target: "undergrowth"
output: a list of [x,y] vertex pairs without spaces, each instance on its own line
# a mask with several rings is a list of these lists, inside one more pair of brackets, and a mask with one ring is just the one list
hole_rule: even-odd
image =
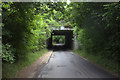
[[79,50],[73,50],[73,52],[74,52],[85,58],[98,65],[106,69],[106,70],[116,74],[119,76],[120,76],[120,67],[119,69],[120,64],[116,62],[112,59],[108,59],[105,57],[98,55],[89,54],[84,52],[85,51]]
[[32,53],[31,51],[31,53],[27,53],[27,54],[26,58],[21,59],[16,62],[12,64],[8,63],[3,63],[2,66],[2,77],[5,78],[14,78],[19,71],[26,67],[30,65],[34,62],[41,56],[48,51],[47,49],[43,49],[43,50],[36,52]]

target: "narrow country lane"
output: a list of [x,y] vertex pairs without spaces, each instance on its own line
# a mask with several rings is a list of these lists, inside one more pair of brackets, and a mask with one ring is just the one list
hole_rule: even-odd
[[79,56],[75,55],[72,51],[54,51],[51,56],[49,61],[48,64],[46,64],[40,72],[40,75],[39,73],[38,78],[113,78],[115,77],[111,74],[110,74],[102,69],[92,64],[86,60],[85,60]]

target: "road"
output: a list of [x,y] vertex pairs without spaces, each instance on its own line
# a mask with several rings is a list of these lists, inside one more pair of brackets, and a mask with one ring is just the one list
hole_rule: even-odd
[[38,78],[113,78],[115,77],[111,74],[110,74],[102,69],[98,67],[86,60],[75,54],[71,51],[54,51],[51,56],[48,63],[46,64],[40,72],[40,75],[39,73]]

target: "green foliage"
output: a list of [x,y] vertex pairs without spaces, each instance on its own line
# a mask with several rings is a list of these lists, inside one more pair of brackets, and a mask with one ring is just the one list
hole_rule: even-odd
[[[66,5],[65,3],[55,3],[49,2],[51,3],[45,3],[29,2],[23,3],[25,2],[18,2],[20,3],[14,2],[3,2],[2,5],[2,20],[3,24],[2,29],[3,35],[2,33],[3,39],[3,45],[9,44],[10,46],[11,44],[11,49],[7,50],[4,47],[3,50],[7,52],[6,56],[8,55],[14,59],[12,60],[18,60],[22,58],[25,58],[27,53],[33,51],[31,52],[35,52],[43,49],[46,48],[46,40],[50,37],[51,31],[55,28],[60,28],[61,25],[62,27],[62,22],[64,21],[63,12],[61,12],[65,10],[64,6]],[[64,5],[60,7],[55,7],[60,5]],[[12,51],[12,49],[15,49],[15,51]],[[10,62],[9,58],[7,61]],[[4,58],[3,61],[5,60]]]
[[12,64],[8,63],[2,63],[2,78],[15,78],[19,71],[20,71],[26,67],[30,66],[30,65],[38,59],[40,59],[38,58],[44,54],[45,53],[49,51],[46,49],[41,49],[43,50],[39,51],[32,53],[34,52],[26,53],[26,56],[27,54],[26,58],[19,59],[18,61]]
[[[71,27],[71,26],[76,28],[75,29],[74,33],[76,33],[80,49],[82,49],[86,52],[90,54],[96,55],[100,55],[107,58],[111,60],[111,59],[117,62],[120,62],[119,54],[120,42],[120,28],[119,24],[120,20],[120,5],[118,2],[114,3],[111,2],[107,3],[79,3],[71,2],[68,6],[67,4],[63,2],[59,3],[47,2],[49,3],[35,3],[37,2],[30,3],[26,3],[22,2],[18,3],[14,2],[10,2],[8,3],[2,3],[2,14],[3,24],[2,28],[3,32],[2,37],[3,35],[3,44],[5,47],[4,50],[5,52],[10,53],[9,56],[10,57],[12,56],[14,61],[15,60],[22,58],[20,57],[25,57],[27,53],[32,51],[33,52],[41,50],[46,47],[46,41],[50,36],[51,31],[56,28],[58,29],[62,26]],[[6,44],[10,45],[9,50],[6,50],[7,47]],[[7,58],[9,63],[11,61]],[[15,50],[15,51],[12,50],[16,49]],[[61,42],[63,41],[62,39]]]
[[[120,72],[120,66],[119,68],[120,62],[120,53],[119,55],[120,49],[119,51],[120,45],[120,28],[119,24],[120,20],[120,4],[118,3],[71,3],[69,8],[67,9],[71,11],[71,13],[69,16],[71,20],[70,22],[75,26],[75,32],[73,33],[77,33],[77,37],[79,46],[79,51],[76,52],[88,59],[91,60],[97,64],[106,68],[107,69],[112,71],[118,74],[119,76]],[[84,52],[79,52],[80,50]]]
[[[46,41],[47,37],[51,36],[48,34],[50,34],[50,31],[47,24],[44,22],[43,17],[39,14],[37,15],[35,15],[34,19],[30,24],[31,28],[33,25],[33,29],[31,29],[31,32],[32,34],[30,38],[30,45],[29,45],[32,50],[32,51],[36,51],[42,49],[46,47]],[[46,35],[47,33],[48,35]]]
[[65,36],[59,36],[55,35],[57,36],[52,36],[53,42],[52,40],[53,45],[59,43],[65,44]]
[[[32,9],[29,5],[28,3],[3,3],[3,8],[2,6],[3,10],[2,14],[3,20],[3,25],[4,23],[3,30],[3,43],[4,45],[8,43],[14,48],[16,49],[15,53],[13,53],[17,60],[19,56],[24,57],[25,53],[27,53],[29,50],[28,43],[31,32],[30,31],[31,27],[29,26],[28,28],[29,23],[31,23],[31,20],[34,18],[30,16],[33,15],[33,11],[31,9],[30,11],[30,7]],[[5,6],[7,5],[8,7]],[[30,5],[32,5],[31,3]]]
[[108,44],[104,45],[106,46],[105,49],[107,52],[105,53],[109,54],[108,57],[111,56],[112,56],[113,59],[120,62],[119,56],[120,56],[119,52],[120,44],[120,35],[119,37],[120,33],[120,28],[119,24],[120,20],[120,4],[118,3],[112,3],[110,4],[104,5],[104,9],[108,12],[106,12],[102,15],[103,17],[103,21],[106,22],[105,28],[104,28],[106,32],[107,35],[106,35],[108,39],[106,40],[108,40]]
[[[41,36],[41,33],[45,32],[45,30],[43,30],[46,25],[43,22],[42,18],[38,17],[41,15],[35,15],[34,11],[35,13],[34,4],[32,3],[3,3],[3,12],[2,14],[4,27],[3,25],[3,44],[5,45],[9,43],[15,50],[16,48],[16,51],[14,52],[11,51],[11,54],[15,56],[16,60],[22,58],[20,57],[25,57],[26,53],[30,52],[31,51],[36,51],[41,49],[45,47],[45,46],[41,44],[45,44],[45,40],[47,39],[44,33],[44,35],[42,34]],[[33,30],[34,27],[38,29],[40,30]],[[3,60],[5,60],[4,58]],[[42,25],[39,25],[40,24]],[[41,31],[43,32],[40,32]],[[42,36],[44,37],[41,37]]]
[[79,47],[80,47],[88,53],[90,54],[97,55],[105,56],[106,58],[114,60],[117,62],[119,62],[120,61],[119,57],[120,39],[119,33],[120,35],[120,28],[119,24],[120,20],[120,4],[116,2],[117,3],[72,3],[70,4],[70,8],[67,9],[72,11],[71,12],[72,15],[69,15],[69,17],[73,17],[73,19],[71,19],[71,23],[75,25],[75,32],[78,34],[77,39],[78,37]]
[[120,67],[119,69],[120,64],[117,62],[111,59],[106,58],[106,56],[97,55],[97,56],[92,54],[88,54],[83,51],[84,50],[79,51],[81,50],[73,50],[74,52],[87,59],[91,62],[96,64],[102,67],[102,68],[106,68],[108,71],[112,71],[113,73],[117,73],[119,76],[120,72]]
[[2,45],[2,54],[1,55],[3,60],[8,62],[13,63],[15,59],[14,58],[14,54],[13,54],[15,51],[16,50],[12,48],[11,45],[7,44],[6,45]]

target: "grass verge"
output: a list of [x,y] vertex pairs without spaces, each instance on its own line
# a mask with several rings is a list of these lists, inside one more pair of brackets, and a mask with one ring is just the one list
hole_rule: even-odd
[[19,71],[26,67],[30,65],[34,62],[41,56],[48,51],[47,49],[43,49],[43,50],[33,53],[32,52],[27,54],[26,58],[25,59],[21,59],[15,63],[12,64],[8,63],[3,63],[2,66],[2,78],[14,78]]
[[120,64],[119,64],[113,60],[112,59],[110,60],[106,58],[99,55],[96,56],[91,54],[88,54],[81,50],[73,50],[73,52],[74,52],[85,58],[94,63],[100,66],[110,72],[120,77],[120,67],[119,69]]

